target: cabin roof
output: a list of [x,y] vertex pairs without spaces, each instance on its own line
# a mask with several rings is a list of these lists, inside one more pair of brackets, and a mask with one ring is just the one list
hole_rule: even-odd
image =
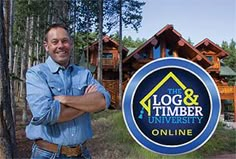
[[195,48],[199,50],[201,52],[203,52],[209,50],[213,51],[216,55],[218,57],[221,59],[229,55],[228,53],[219,46],[207,38],[206,38],[200,42],[199,43],[195,45]]
[[[109,36],[105,35],[103,38],[103,43],[105,43],[110,44],[114,46],[118,49],[119,45],[120,44],[111,38]],[[98,47],[98,40],[97,40],[92,43],[92,44],[88,46],[89,48],[90,49],[94,47]],[[125,57],[129,51],[126,47],[123,46],[122,52]],[[87,48],[86,46],[85,51]]]
[[153,42],[156,41],[158,45],[163,39],[166,43],[166,47],[169,48],[178,48],[179,51],[178,52],[180,57],[186,58],[191,60],[192,59],[197,56],[200,60],[198,62],[202,67],[206,68],[210,66],[211,64],[211,62],[200,52],[190,44],[183,38],[182,38],[181,34],[174,29],[173,25],[167,24],[169,25],[167,25],[155,34],[149,39],[125,58],[122,63],[126,63],[130,59],[136,54],[140,53],[141,51],[147,47],[153,46]]

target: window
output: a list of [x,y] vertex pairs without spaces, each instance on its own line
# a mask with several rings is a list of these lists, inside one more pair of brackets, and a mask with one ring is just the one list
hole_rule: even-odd
[[206,56],[208,60],[212,62],[213,61],[213,57],[211,56]]
[[142,59],[144,59],[148,58],[148,56],[146,52],[143,52],[140,54]]
[[[156,47],[153,47],[153,58],[156,59],[161,57],[161,53],[160,46]],[[173,57],[173,51],[167,48],[166,50],[166,54],[165,57]]]
[[112,59],[113,58],[113,54],[111,53],[103,53],[102,58],[107,59]]
[[159,46],[157,47],[153,47],[153,58],[155,59],[160,58],[160,47]]

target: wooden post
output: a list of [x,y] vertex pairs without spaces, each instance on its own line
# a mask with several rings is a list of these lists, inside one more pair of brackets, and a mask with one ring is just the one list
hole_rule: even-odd
[[178,57],[178,54],[176,50],[174,50],[173,53],[173,57]]
[[234,86],[234,122],[236,122],[236,86]]
[[160,43],[161,54],[161,58],[166,57],[166,44],[164,40],[161,40]]

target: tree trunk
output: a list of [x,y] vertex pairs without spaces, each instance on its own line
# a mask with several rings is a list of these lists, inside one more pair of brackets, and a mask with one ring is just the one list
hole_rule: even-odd
[[21,52],[18,50],[20,50],[18,45],[15,45],[14,58],[13,70],[14,78],[15,78],[14,81],[14,89],[15,99],[18,103],[19,99],[19,80],[20,76],[18,72],[20,71],[18,71],[19,69],[19,60],[21,55],[17,52]]
[[86,54],[86,67],[89,68],[89,34],[87,31],[86,35],[87,41]]
[[27,108],[26,95],[26,91],[25,76],[28,64],[28,59],[29,43],[29,38],[30,28],[29,30],[30,22],[29,17],[27,17],[26,24],[26,28],[25,39],[26,39],[25,41],[24,50],[21,54],[21,78],[22,80],[20,84],[20,98],[23,104],[23,108],[22,121],[24,123],[26,123],[28,119],[27,116]]
[[9,18],[10,16],[9,21],[9,35],[8,33],[9,37],[8,36],[9,43],[9,47],[8,45],[9,51],[8,49],[9,53],[9,73],[11,74],[10,81],[10,88],[11,100],[11,104],[13,119],[14,123],[16,123],[15,117],[16,107],[15,99],[14,86],[13,69],[14,58],[14,54],[13,39],[13,22],[14,16],[13,11],[14,1],[9,1],[9,6],[10,4],[9,10],[10,8],[9,13]]
[[3,6],[3,2],[4,1],[0,0],[0,154],[1,158],[11,158],[16,157],[14,154],[14,150],[16,150],[15,137],[15,128],[12,116],[11,106],[10,89],[10,80],[8,66],[8,62],[6,50],[5,36],[4,27]]
[[28,31],[29,30],[28,49],[28,58],[29,56],[28,61],[28,68],[30,68],[32,66],[34,57],[33,52],[33,36],[34,22],[34,17],[30,16],[29,21],[29,27]]
[[[77,24],[76,17],[76,1],[74,1],[74,2],[73,6],[74,4],[73,17],[74,15],[73,20],[73,33],[74,43],[76,40],[76,22]],[[71,60],[70,58],[71,62],[71,63],[75,63],[75,43],[73,46],[73,50],[71,52]]]
[[37,28],[36,43],[36,59],[33,64],[34,65],[36,65],[40,63],[39,60],[39,54],[40,42],[39,41],[40,37],[39,39],[40,33],[39,28],[40,18],[41,17],[37,16],[36,28]]
[[123,76],[122,71],[122,57],[123,59],[122,52],[123,48],[122,43],[122,0],[119,0],[119,106],[121,109],[122,103],[122,93],[123,95],[122,84],[123,79],[122,76]]
[[99,38],[98,47],[98,54],[97,69],[97,79],[101,84],[102,82],[102,78],[103,80],[102,73],[102,62],[103,46],[103,0],[98,0],[99,10],[98,18],[99,20],[99,29],[98,40]]
[[5,0],[3,4],[4,6],[4,11],[5,9],[4,13],[4,17],[5,31],[5,37],[6,53],[8,57],[9,55],[9,30],[10,14],[10,2],[11,4],[10,0]]

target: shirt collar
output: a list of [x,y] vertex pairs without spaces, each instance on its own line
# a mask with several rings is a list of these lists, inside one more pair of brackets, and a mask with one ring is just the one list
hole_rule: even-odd
[[[66,70],[64,69],[66,68],[58,64],[49,56],[46,61],[45,63],[47,64],[49,68],[52,73],[55,73],[60,69]],[[72,70],[73,69],[73,65],[71,63],[67,68],[67,69]]]

